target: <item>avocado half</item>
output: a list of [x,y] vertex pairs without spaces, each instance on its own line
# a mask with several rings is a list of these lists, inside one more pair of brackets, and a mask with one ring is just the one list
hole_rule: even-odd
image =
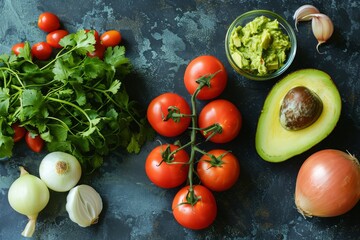
[[[341,111],[341,98],[337,88],[329,75],[321,70],[313,69],[303,69],[294,72],[288,75],[275,84],[269,93],[266,99],[261,113],[258,122],[255,141],[256,149],[259,155],[265,160],[271,162],[282,162],[309,149],[327,137],[334,129],[339,119]],[[319,96],[323,104],[323,108],[321,113],[317,120],[309,126],[300,130],[287,130],[280,124],[280,108],[285,95],[292,89],[298,86],[303,86],[311,90]]]

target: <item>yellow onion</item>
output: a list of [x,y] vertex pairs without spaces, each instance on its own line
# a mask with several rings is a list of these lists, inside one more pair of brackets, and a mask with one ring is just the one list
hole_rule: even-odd
[[358,161],[354,156],[339,150],[329,149],[316,152],[312,155],[304,162],[299,171],[296,182],[295,195],[295,203],[299,212],[304,216],[331,217],[341,215],[349,211],[356,205],[360,198],[360,166]]

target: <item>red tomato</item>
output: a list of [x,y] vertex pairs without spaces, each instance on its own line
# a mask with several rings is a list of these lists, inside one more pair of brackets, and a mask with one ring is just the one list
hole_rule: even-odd
[[38,20],[38,27],[42,30],[46,32],[51,32],[60,28],[60,23],[59,18],[54,14],[49,12],[45,12],[41,14],[40,13]]
[[223,64],[216,57],[212,56],[204,55],[205,56],[200,56],[192,60],[187,67],[185,71],[184,78],[184,83],[187,90],[190,94],[194,94],[194,93],[198,86],[197,80],[201,77],[206,76],[212,74],[216,74],[210,81],[210,87],[206,86],[202,88],[197,96],[198,99],[203,100],[208,100],[214,98],[218,96],[222,93],[226,86],[227,82],[227,73],[225,68]]
[[62,38],[69,34],[68,31],[60,29],[61,30],[56,30],[49,33],[46,37],[46,41],[51,47],[56,48],[62,48],[62,47],[59,43]]
[[96,43],[100,43],[100,38],[99,33],[95,30],[85,29],[85,31],[86,33],[92,31],[93,32]]
[[95,46],[95,51],[91,52],[89,52],[88,51],[87,56],[92,57],[98,57],[99,59],[103,59],[106,48],[106,47],[99,43],[96,43]]
[[146,160],[145,167],[146,173],[149,179],[157,186],[163,188],[173,188],[178,186],[185,182],[187,178],[188,172],[188,165],[189,157],[186,151],[182,149],[172,156],[172,158],[168,160],[170,153],[179,148],[179,147],[172,144],[165,144],[157,147],[152,150],[148,156]]
[[35,57],[40,60],[45,60],[49,59],[52,53],[52,48],[48,43],[44,42],[41,42],[34,44],[31,49],[31,54]]
[[153,99],[150,103],[147,110],[147,117],[150,124],[159,134],[168,137],[174,137],[179,135],[185,131],[189,127],[191,119],[190,117],[182,117],[166,119],[169,114],[169,107],[174,107],[174,111],[170,111],[183,114],[190,115],[191,111],[189,105],[184,98],[177,94],[173,93],[164,93]]
[[23,127],[19,126],[19,124],[15,123],[12,125],[13,131],[14,129],[14,134],[13,136],[14,142],[18,142],[24,137],[26,133],[26,129]]
[[202,184],[211,190],[216,191],[223,191],[227,190],[233,186],[238,179],[240,172],[240,165],[236,157],[231,153],[225,150],[219,149],[215,149],[207,152],[214,157],[207,155],[203,155],[197,164],[197,172]]
[[212,129],[212,131],[206,132],[204,131],[202,132],[205,137],[209,137],[213,132],[215,134],[208,140],[215,143],[224,143],[228,142],[232,140],[237,136],[240,131],[242,124],[242,117],[240,112],[234,104],[226,100],[222,99],[218,99],[210,102],[202,109],[199,115],[198,122],[199,120],[199,127],[202,129],[212,126],[215,124],[219,125],[214,128],[221,131],[216,133],[216,131],[217,130]]
[[41,152],[44,146],[44,140],[39,136],[41,135],[30,133],[32,132],[27,132],[25,136],[25,140],[27,144],[27,145],[32,151],[37,152]]
[[11,47],[13,48],[11,49],[14,54],[17,55],[20,53],[20,49],[23,49],[25,47],[25,43],[24,42],[20,42],[20,43],[15,44]]
[[106,47],[113,47],[117,45],[121,42],[122,37],[120,32],[116,30],[111,30],[104,32],[100,37],[101,43]]
[[188,200],[189,192],[189,186],[182,188],[175,196],[172,205],[173,214],[178,223],[184,227],[196,230],[203,229],[211,225],[215,219],[217,214],[217,208],[216,201],[211,191],[205,187],[197,184],[194,188],[194,195],[198,198],[197,202],[193,205],[190,204]]

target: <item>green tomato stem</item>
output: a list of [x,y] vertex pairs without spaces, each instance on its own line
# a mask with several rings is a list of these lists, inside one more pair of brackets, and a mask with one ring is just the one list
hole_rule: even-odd
[[190,204],[194,205],[197,201],[198,200],[194,193],[193,183],[194,165],[195,154],[196,144],[197,120],[196,109],[197,105],[196,98],[200,91],[205,85],[203,84],[199,84],[199,85],[192,96],[191,96],[192,116],[193,114],[192,121],[192,125],[190,141],[191,151],[190,149],[189,170],[188,175],[189,187],[188,200]]
[[191,97],[191,108],[192,110],[190,115],[182,116],[180,117],[191,117],[192,125],[191,130],[190,141],[186,144],[169,154],[172,155],[184,148],[190,146],[190,156],[188,164],[189,164],[188,178],[189,188],[186,198],[187,202],[186,203],[194,206],[198,201],[201,197],[196,196],[194,190],[193,181],[194,169],[194,165],[195,155],[197,151],[205,153],[198,148],[197,147],[196,138],[196,134],[199,129],[197,126],[197,113],[196,115],[197,103],[196,98],[202,88],[206,86],[210,87],[210,81],[217,73],[209,75],[201,76],[197,81],[199,84],[195,91]]

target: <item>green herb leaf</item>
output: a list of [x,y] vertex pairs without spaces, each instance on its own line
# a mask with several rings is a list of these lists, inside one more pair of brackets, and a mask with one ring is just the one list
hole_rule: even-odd
[[8,88],[0,88],[0,116],[6,117],[10,114],[8,113],[10,102],[10,96],[9,92],[10,92]]
[[22,110],[20,113],[20,120],[23,121],[35,117],[39,119],[40,118],[44,118],[48,116],[48,114],[47,110],[44,105],[44,99],[42,94],[39,90],[33,89],[25,89],[22,93],[20,98]]

